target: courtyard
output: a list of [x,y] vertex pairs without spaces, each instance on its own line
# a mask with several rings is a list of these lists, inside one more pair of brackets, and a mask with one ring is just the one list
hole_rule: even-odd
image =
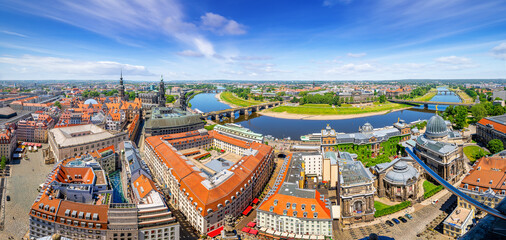
[[[11,237],[18,239],[22,238],[27,233],[29,226],[29,221],[28,212],[38,194],[37,190],[39,186],[43,182],[54,165],[45,165],[44,162],[41,150],[34,152],[27,152],[28,160],[24,159],[14,161],[9,164],[11,172],[10,171],[11,176],[6,178],[6,187],[5,196],[10,196],[10,201],[6,201],[4,196],[5,208],[4,230],[0,232],[0,239],[7,239]],[[45,143],[42,148],[47,147]]]

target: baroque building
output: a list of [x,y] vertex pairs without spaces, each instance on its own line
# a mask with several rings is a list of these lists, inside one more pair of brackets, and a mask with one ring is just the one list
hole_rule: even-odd
[[462,145],[458,145],[455,143],[450,143],[452,138],[459,137],[457,133],[452,132],[447,128],[447,124],[441,116],[435,115],[428,120],[425,133],[416,139],[416,145],[413,152],[428,166],[440,176],[447,181],[454,184],[462,174],[464,169],[463,156],[463,149]]

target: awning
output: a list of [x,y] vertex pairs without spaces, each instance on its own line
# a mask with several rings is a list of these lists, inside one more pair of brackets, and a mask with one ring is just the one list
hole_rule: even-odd
[[20,158],[23,156],[20,154],[13,154],[13,158]]
[[258,230],[252,229],[252,231],[251,229],[249,233],[255,235],[259,234],[258,233]]
[[220,234],[223,229],[223,226],[207,233],[208,236],[213,238]]
[[244,227],[242,230],[243,232],[248,233],[251,229],[247,227]]
[[252,206],[248,206],[243,212],[242,214],[244,215],[248,215],[251,211],[252,210]]
[[22,152],[23,150],[23,148],[16,148],[16,150],[14,151],[18,152]]
[[257,198],[255,198],[252,203],[255,204],[257,204],[259,201],[259,199]]
[[250,222],[246,225],[249,227],[255,227],[256,225],[256,223],[254,222]]

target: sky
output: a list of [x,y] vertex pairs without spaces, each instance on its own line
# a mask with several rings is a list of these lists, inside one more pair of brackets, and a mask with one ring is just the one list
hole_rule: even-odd
[[370,80],[425,79],[469,79],[506,78],[506,1],[426,0],[422,1],[404,0],[164,0],[87,0],[79,1],[57,0],[24,1],[14,0],[0,0],[0,80],[68,80],[118,79],[122,70],[125,80],[158,80],[162,74],[165,81],[179,80]]

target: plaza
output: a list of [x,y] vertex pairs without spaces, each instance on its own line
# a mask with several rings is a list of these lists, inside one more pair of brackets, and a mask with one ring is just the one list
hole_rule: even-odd
[[[6,239],[11,236],[16,239],[20,239],[27,233],[29,225],[29,218],[26,217],[33,203],[38,194],[37,190],[40,184],[44,182],[48,172],[52,169],[53,165],[45,165],[41,151],[36,152],[27,152],[28,159],[15,160],[9,165],[11,170],[11,176],[7,178],[6,190],[4,196],[10,196],[10,201],[3,200],[5,203],[5,209],[4,230],[0,232],[0,239]],[[43,144],[43,148],[47,147],[47,144]]]

